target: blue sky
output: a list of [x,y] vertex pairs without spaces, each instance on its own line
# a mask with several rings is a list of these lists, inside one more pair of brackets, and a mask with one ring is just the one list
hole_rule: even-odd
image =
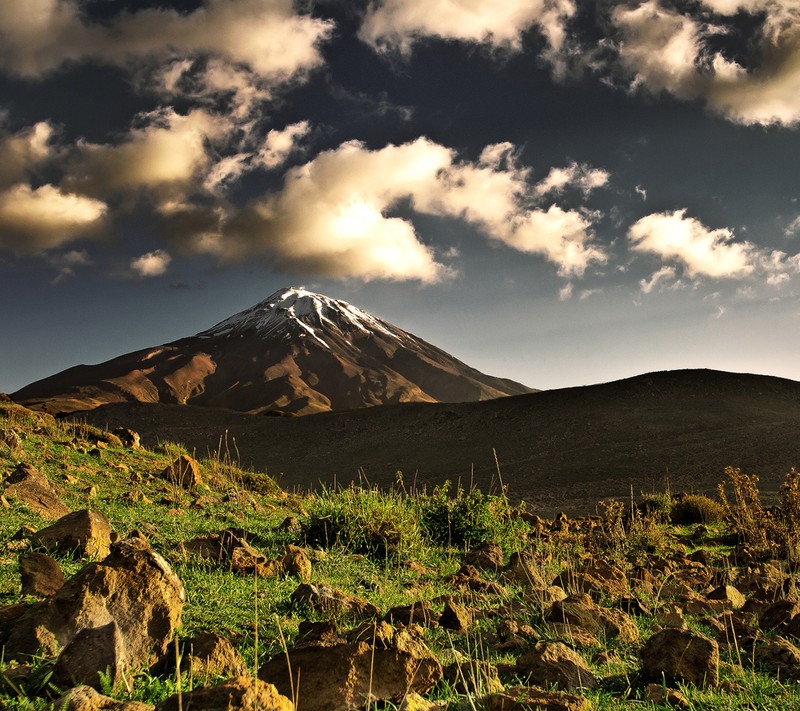
[[142,1],[0,0],[0,370],[0,390],[10,391],[72,365],[90,363],[195,333],[289,285],[301,285],[354,303],[444,348],[476,368],[542,388],[589,384],[661,369],[706,367],[800,378],[800,169],[800,7],[787,0],[634,0],[616,3],[563,0],[380,0],[373,2],[262,0]]

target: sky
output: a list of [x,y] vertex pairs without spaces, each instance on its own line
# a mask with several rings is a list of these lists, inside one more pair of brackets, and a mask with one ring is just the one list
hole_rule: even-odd
[[544,389],[599,383],[657,370],[701,367],[800,378],[800,3],[794,0],[24,0],[0,0],[0,391],[9,392],[78,363],[93,363],[199,332],[287,286],[300,286],[341,298],[420,336],[480,370]]

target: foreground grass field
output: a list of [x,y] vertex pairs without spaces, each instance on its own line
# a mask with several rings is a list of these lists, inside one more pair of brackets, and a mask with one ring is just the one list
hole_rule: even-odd
[[[370,708],[512,708],[496,701],[502,687],[537,686],[555,691],[566,686],[556,677],[535,677],[520,661],[530,650],[559,641],[579,654],[597,684],[568,687],[562,708],[628,709],[679,706],[697,709],[800,709],[800,652],[792,644],[795,610],[800,513],[797,474],[788,474],[779,511],[766,511],[759,502],[756,480],[735,470],[727,470],[722,500],[640,493],[626,501],[603,501],[592,518],[544,520],[510,503],[502,491],[490,494],[444,486],[428,493],[409,490],[400,473],[391,491],[376,491],[367,484],[301,498],[283,493],[266,474],[238,469],[234,444],[222,438],[217,451],[199,461],[203,484],[184,485],[160,475],[185,450],[166,441],[152,451],[123,446],[118,438],[91,427],[68,424],[5,401],[0,403],[0,481],[24,461],[44,474],[71,511],[90,508],[107,516],[118,539],[140,535],[169,562],[187,591],[177,646],[201,632],[213,630],[231,641],[252,674],[296,644],[302,622],[332,620],[342,632],[359,624],[344,612],[324,613],[290,600],[300,581],[286,572],[258,577],[192,554],[187,541],[230,529],[269,560],[279,560],[291,544],[303,548],[311,564],[311,583],[330,586],[367,601],[381,611],[372,620],[402,606],[421,605],[430,611],[412,630],[443,666],[445,676],[414,706],[398,698],[370,703]],[[718,684],[649,677],[642,662],[644,644],[659,630],[673,627],[699,633],[719,646]],[[0,608],[37,601],[21,592],[18,557],[35,547],[29,535],[50,523],[11,495],[0,510]],[[52,682],[52,658],[11,659],[0,656],[0,709],[47,709],[65,690]],[[105,694],[119,700],[157,704],[180,689],[182,693],[221,681],[214,676],[180,678],[174,671],[132,670],[122,684],[100,684]],[[449,604],[466,611],[468,620],[461,630],[436,622]],[[54,554],[67,578],[88,564],[86,558]],[[766,612],[780,601],[792,613],[773,624]],[[575,605],[571,614],[557,605],[565,595]],[[7,637],[0,614],[0,644]],[[297,707],[304,708],[302,682]],[[777,639],[788,644],[775,654]],[[615,625],[596,622],[612,616]],[[740,600],[726,586],[743,593]]]

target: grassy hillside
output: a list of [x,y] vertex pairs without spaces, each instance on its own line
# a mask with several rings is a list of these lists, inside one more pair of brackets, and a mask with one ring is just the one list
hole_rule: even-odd
[[[247,576],[187,553],[181,545],[194,537],[233,528],[269,559],[280,558],[289,543],[305,548],[312,563],[311,582],[330,585],[375,604],[381,615],[398,606],[430,602],[431,618],[438,618],[450,600],[468,609],[472,620],[463,635],[424,622],[413,630],[445,667],[445,677],[426,696],[427,702],[449,709],[490,708],[490,692],[531,682],[517,661],[535,645],[560,640],[579,653],[598,682],[597,688],[571,692],[594,709],[654,708],[640,658],[643,643],[677,614],[685,625],[709,638],[723,639],[733,613],[737,624],[751,624],[759,639],[750,645],[720,644],[719,686],[713,687],[683,682],[671,683],[691,709],[800,708],[800,658],[777,671],[756,651],[787,631],[758,627],[761,614],[774,599],[795,599],[800,524],[796,478],[788,480],[783,518],[763,510],[756,500],[751,480],[735,471],[728,472],[728,505],[700,496],[677,502],[663,493],[602,505],[594,518],[549,521],[511,506],[507,497],[451,487],[420,493],[400,476],[391,491],[378,492],[366,484],[299,497],[282,492],[266,475],[239,468],[224,444],[215,456],[200,462],[204,485],[185,488],[158,476],[184,449],[165,441],[147,449],[132,450],[98,429],[58,421],[8,402],[0,402],[0,432],[11,433],[0,446],[0,477],[7,477],[22,460],[42,471],[72,510],[90,507],[105,514],[120,538],[141,534],[172,566],[188,591],[179,642],[207,629],[229,637],[251,671],[295,644],[302,621],[331,618],[289,601],[299,581],[286,573],[264,578]],[[609,564],[625,594],[602,583],[590,593],[599,610],[638,610],[630,616],[635,639],[616,637],[605,627],[587,635],[552,619],[553,581],[567,594],[587,590],[580,573],[597,563]],[[34,602],[21,594],[17,558],[32,547],[30,534],[48,523],[12,497],[5,497],[0,517],[0,606]],[[46,709],[59,694],[50,678],[51,660],[36,658],[24,669],[0,656],[0,709]],[[121,687],[103,690],[118,699],[157,703],[176,691],[214,683],[220,679],[178,679],[174,673],[139,670]],[[499,569],[484,565],[457,578],[469,551],[488,542],[497,544],[503,560]],[[740,586],[748,601],[743,611],[732,613],[725,602],[709,604],[709,591],[722,581]],[[764,592],[751,579],[769,566],[779,583]],[[506,564],[514,553],[525,555],[527,575],[513,575]],[[87,560],[55,556],[68,577],[84,566]],[[332,616],[341,631],[356,625],[342,614]],[[463,662],[448,679],[447,668],[456,658]],[[397,708],[397,701],[370,708]]]

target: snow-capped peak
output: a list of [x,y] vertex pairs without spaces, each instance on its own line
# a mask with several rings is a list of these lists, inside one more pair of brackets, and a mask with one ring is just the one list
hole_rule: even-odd
[[263,336],[288,328],[289,323],[293,323],[327,348],[323,333],[331,328],[341,332],[357,330],[363,332],[378,331],[385,335],[400,340],[403,334],[383,322],[349,303],[309,291],[301,287],[293,287],[279,290],[263,301],[233,316],[198,334],[199,337],[218,337],[253,330]]

